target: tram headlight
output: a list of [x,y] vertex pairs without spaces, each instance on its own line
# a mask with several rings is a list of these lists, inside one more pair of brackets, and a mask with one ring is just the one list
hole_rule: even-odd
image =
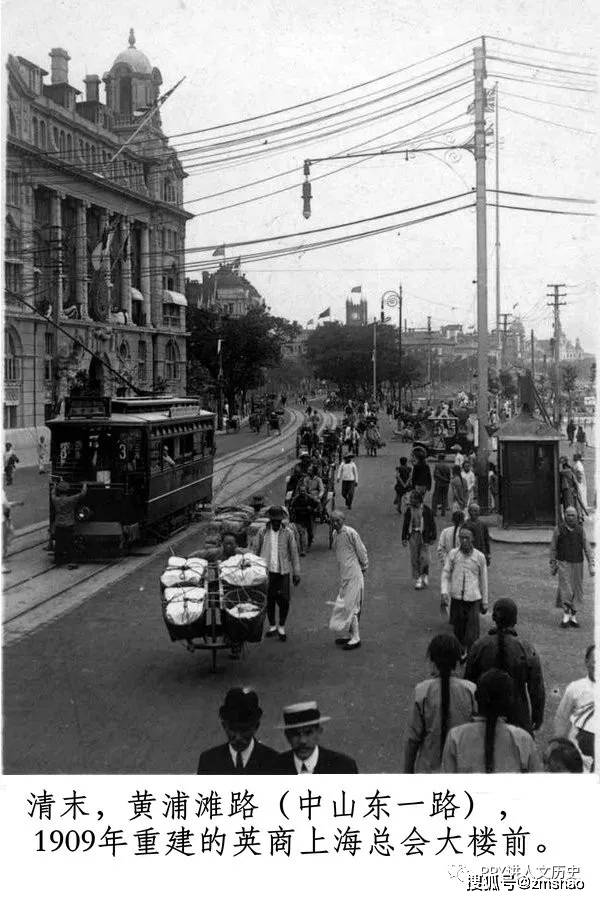
[[88,521],[92,518],[93,514],[91,509],[88,505],[83,505],[78,508],[76,512],[76,517],[79,522],[84,522]]

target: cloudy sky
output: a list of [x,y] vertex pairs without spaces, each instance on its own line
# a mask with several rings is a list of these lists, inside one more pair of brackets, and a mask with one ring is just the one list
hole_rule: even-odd
[[[439,151],[366,160],[335,174],[348,161],[313,164],[313,217],[303,219],[299,183],[304,159],[331,155],[365,142],[370,149],[418,138],[422,147],[459,144],[470,136],[466,111],[473,91],[471,63],[446,74],[442,71],[472,59],[472,44],[443,53],[484,33],[504,40],[488,40],[489,61],[487,86],[500,82],[500,188],[529,194],[589,198],[596,193],[596,98],[589,77],[570,73],[592,67],[597,53],[598,3],[537,0],[505,2],[357,0],[344,4],[330,0],[162,0],[161,4],[128,0],[103,6],[83,0],[47,3],[31,0],[3,0],[3,51],[22,55],[49,69],[49,48],[63,45],[71,54],[70,82],[82,90],[85,73],[103,74],[126,44],[130,26],[136,30],[137,45],[162,72],[165,89],[183,76],[187,78],[163,109],[164,128],[176,145],[189,151],[186,205],[196,216],[188,226],[187,247],[251,240],[353,221],[431,202],[472,189],[475,165],[470,153]],[[243,268],[276,313],[305,322],[330,305],[334,317],[342,318],[349,288],[361,284],[372,316],[378,312],[381,293],[402,283],[409,326],[423,327],[431,314],[433,326],[459,320],[467,326],[475,321],[475,216],[472,208],[407,226],[407,220],[471,202],[470,196],[436,207],[326,233],[330,237],[405,222],[387,232],[333,247],[246,263]],[[596,307],[593,258],[597,244],[594,219],[503,209],[501,213],[501,311],[519,313],[540,338],[550,336],[551,314],[544,301],[548,282],[566,282],[568,298],[561,317],[567,334],[592,349]],[[391,73],[389,77],[321,102],[225,129],[207,129],[297,105]],[[494,209],[488,213],[490,323],[495,315]],[[209,146],[248,132],[271,131],[284,123],[296,129],[221,149]],[[503,196],[502,202],[552,209],[590,211],[580,204]],[[309,243],[320,236],[245,247],[244,252]],[[188,254],[191,274],[211,253],[201,251]],[[492,145],[488,168],[488,187],[494,187],[495,163]],[[276,195],[214,211],[274,191]],[[589,53],[589,59],[550,51]],[[264,184],[240,189],[244,184],[269,178]],[[226,256],[238,256],[242,248],[230,247]],[[303,121],[331,115],[309,127]],[[506,40],[546,48],[538,51]]]

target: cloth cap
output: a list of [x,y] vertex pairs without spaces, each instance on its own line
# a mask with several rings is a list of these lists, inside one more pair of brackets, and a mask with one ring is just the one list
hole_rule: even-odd
[[259,724],[262,714],[262,710],[259,705],[258,697],[255,691],[245,688],[237,687],[229,690],[225,698],[224,704],[220,707],[219,712],[220,718],[228,724],[243,727],[248,727]]
[[316,725],[330,720],[330,716],[322,716],[318,708],[316,701],[308,701],[290,705],[283,708],[283,714],[284,724],[278,727],[286,730],[288,729],[301,728]]

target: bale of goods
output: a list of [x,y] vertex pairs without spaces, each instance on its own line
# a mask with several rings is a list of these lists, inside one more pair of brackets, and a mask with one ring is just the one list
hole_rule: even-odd
[[237,554],[219,563],[220,576],[225,590],[231,588],[260,588],[265,591],[268,579],[268,571],[265,561],[261,558],[250,553]]
[[224,630],[229,639],[234,643],[248,642],[252,643],[261,642],[266,612],[266,592],[258,588],[231,588],[224,593],[223,604],[223,624]]
[[199,555],[200,555],[209,563],[217,562],[221,558],[222,552],[220,542],[214,545],[207,542],[204,546],[197,551]]
[[160,577],[162,600],[162,612],[164,621],[170,636],[173,641],[203,637],[206,620],[206,599],[207,593],[205,583],[207,559],[197,554],[188,558],[173,556],[169,558],[167,567]]

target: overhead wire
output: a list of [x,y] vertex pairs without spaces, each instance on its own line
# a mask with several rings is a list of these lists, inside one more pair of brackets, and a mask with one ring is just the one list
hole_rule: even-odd
[[580,51],[567,51],[555,48],[542,47],[542,46],[531,43],[527,43],[513,40],[513,39],[502,37],[495,35],[484,35],[486,39],[515,45],[548,53],[570,56],[574,56],[589,59],[591,58],[589,54],[584,53]]
[[531,120],[558,127],[574,132],[583,134],[594,135],[598,133],[592,130],[579,128],[565,123],[557,122],[533,115],[523,111],[517,110],[504,104],[500,107],[505,111],[522,116]]
[[180,132],[169,135],[170,138],[183,137],[192,134],[204,133],[251,122],[315,104],[362,88],[394,76],[428,62],[441,57],[471,44],[477,39],[473,38],[445,50],[429,56],[419,61],[404,66],[385,74],[352,86],[306,101],[231,122],[211,126],[186,132]]
[[492,78],[499,78],[504,80],[513,81],[524,83],[532,83],[538,86],[549,87],[564,90],[570,90],[583,93],[598,93],[595,88],[582,87],[567,83],[562,83],[555,81],[550,81],[527,77],[513,75],[509,73],[498,72],[492,71],[488,71],[488,76]]
[[564,67],[554,66],[532,60],[523,60],[507,56],[497,56],[489,53],[485,55],[487,60],[499,61],[534,69],[551,71],[569,75],[582,76],[589,78],[594,78],[597,74],[596,69],[575,69]]

